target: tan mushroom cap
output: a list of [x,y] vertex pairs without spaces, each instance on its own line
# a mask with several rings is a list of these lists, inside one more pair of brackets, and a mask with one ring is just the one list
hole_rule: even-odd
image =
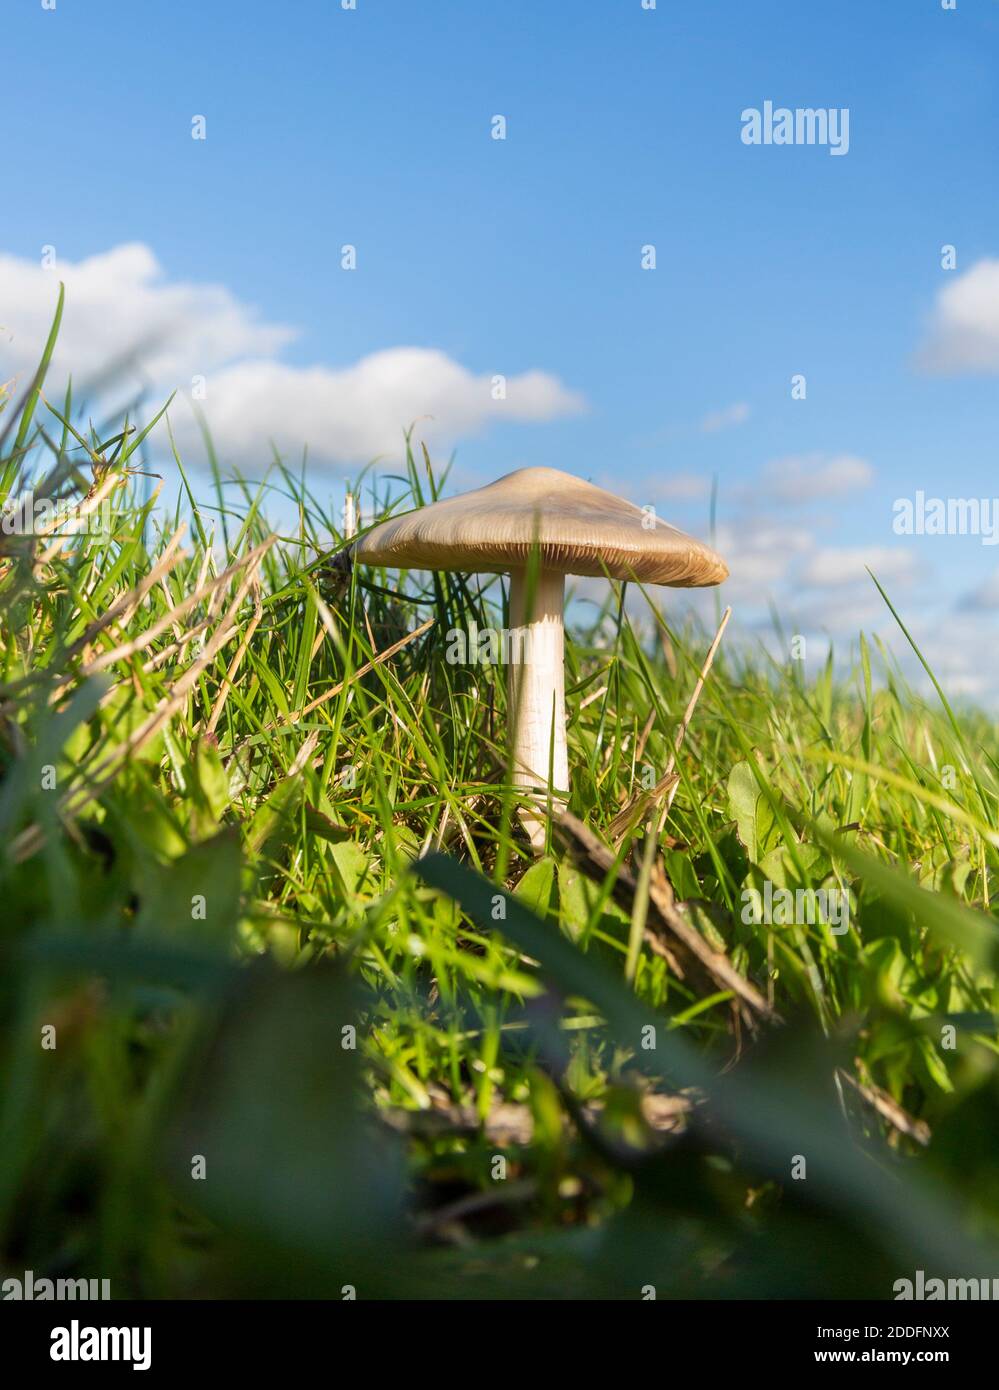
[[728,576],[727,566],[710,547],[597,486],[558,470],[540,467],[517,470],[480,489],[432,504],[378,525],[354,546],[353,557],[362,563],[394,568],[506,573],[527,564],[535,544],[539,547],[542,568],[573,575],[633,580],[677,587],[697,587],[718,584]]

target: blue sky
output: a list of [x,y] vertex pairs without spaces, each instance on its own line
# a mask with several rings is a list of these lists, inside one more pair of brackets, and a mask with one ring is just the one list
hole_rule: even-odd
[[[410,398],[388,390],[380,407],[378,371],[336,382],[369,355],[405,347],[437,352],[419,371],[449,373],[439,447],[457,446],[462,481],[487,480],[518,466],[545,464],[595,478],[704,533],[707,481],[719,477],[719,539],[731,547],[732,597],[750,625],[771,594],[803,630],[847,635],[882,619],[862,567],[867,555],[923,631],[958,692],[989,693],[967,635],[995,621],[997,550],[972,537],[895,537],[891,503],[921,488],[933,496],[994,496],[999,415],[999,177],[999,2],[908,0],[803,5],[799,0],[660,0],[652,12],[635,0],[359,0],[353,12],[333,0],[245,0],[208,6],[191,0],[42,0],[4,9],[5,154],[0,283],[0,324],[13,330],[0,364],[20,371],[41,330],[44,282],[26,272],[51,245],[61,270],[136,244],[155,261],[101,260],[77,295],[67,272],[69,342],[76,352],[131,347],[154,308],[209,325],[151,365],[152,386],[185,388],[203,356],[210,422],[215,375],[244,360],[284,365],[219,380],[222,446],[245,464],[255,445],[225,423],[243,392],[254,395],[253,429],[281,428],[289,451],[309,437],[319,491],[359,463],[371,431],[339,417],[328,429],[321,398],[338,390],[382,414]],[[779,107],[849,108],[850,150],[840,158],[819,146],[748,147],[741,139],[741,112],[769,100]],[[511,379],[510,410],[469,408],[466,397],[497,372]],[[340,247],[357,246],[357,270],[340,269]],[[806,375],[807,399],[791,400],[790,380]],[[508,120],[506,141],[489,136],[494,114]],[[641,269],[641,247],[656,246],[656,270]],[[941,269],[942,245],[956,247],[956,270]],[[194,115],[206,116],[207,139],[191,140]]]

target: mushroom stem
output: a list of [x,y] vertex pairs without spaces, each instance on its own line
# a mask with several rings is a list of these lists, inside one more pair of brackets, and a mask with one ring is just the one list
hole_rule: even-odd
[[536,851],[545,846],[548,792],[551,787],[553,809],[564,807],[568,785],[564,684],[564,574],[542,569],[529,596],[526,571],[511,572],[508,689],[509,716],[513,723],[511,776],[515,786],[541,789],[545,795],[536,797],[542,814],[523,811],[521,819]]

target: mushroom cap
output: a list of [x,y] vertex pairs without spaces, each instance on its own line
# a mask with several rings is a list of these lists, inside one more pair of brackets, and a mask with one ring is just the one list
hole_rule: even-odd
[[577,477],[554,469],[540,467],[517,470],[482,488],[434,503],[379,524],[357,542],[352,553],[358,562],[390,568],[452,570],[474,573],[508,573],[527,564],[535,547],[539,548],[541,568],[573,575],[616,578],[679,587],[716,585],[728,576],[727,566],[711,548],[627,501]]

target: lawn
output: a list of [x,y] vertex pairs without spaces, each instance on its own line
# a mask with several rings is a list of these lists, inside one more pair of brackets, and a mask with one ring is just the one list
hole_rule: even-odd
[[[65,517],[104,517],[76,534],[0,534],[0,875],[0,1273],[110,1278],[114,1296],[551,1297],[890,1297],[899,1278],[999,1273],[999,1093],[994,879],[999,865],[999,741],[991,717],[951,705],[929,671],[916,692],[881,641],[864,639],[825,663],[775,660],[725,633],[692,703],[716,631],[674,621],[671,591],[608,584],[604,604],[572,607],[565,648],[571,800],[539,855],[522,831],[506,763],[508,708],[503,666],[447,660],[448,633],[504,627],[505,582],[496,576],[378,571],[333,561],[348,541],[325,479],[276,458],[262,483],[227,477],[212,458],[213,495],[196,494],[183,458],[150,479],[148,425],[85,426],[71,398],[47,399],[43,374],[0,414],[0,500],[62,498]],[[364,521],[426,504],[446,488],[447,472],[413,444],[404,476],[363,484]],[[885,593],[885,615],[906,650],[905,619]]]

